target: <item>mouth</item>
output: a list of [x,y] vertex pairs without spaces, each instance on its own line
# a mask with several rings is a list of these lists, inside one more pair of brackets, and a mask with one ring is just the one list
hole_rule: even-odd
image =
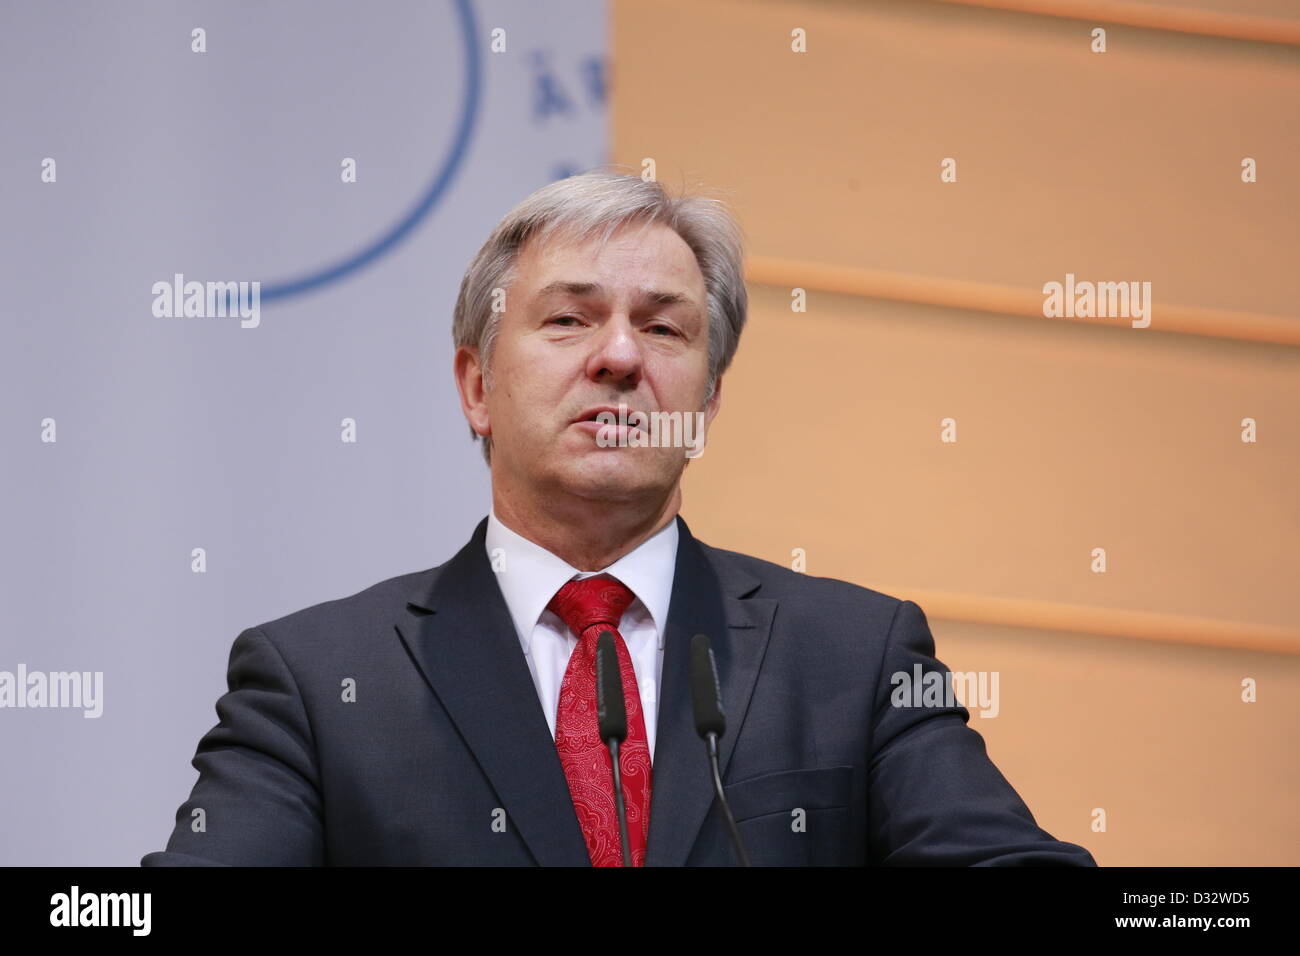
[[[645,428],[635,425],[630,421],[625,425],[619,423],[619,408],[607,405],[590,408],[572,421],[569,427],[575,427],[594,436],[599,440],[616,440],[621,447],[633,433],[647,435]],[[626,418],[631,419],[637,410],[624,408]],[[608,414],[605,421],[598,420],[597,415]]]
[[[576,424],[584,422],[591,422],[601,424],[605,424],[598,421],[597,416],[604,413],[609,413],[617,421],[619,413],[619,408],[607,405],[594,407],[582,413],[569,424]],[[626,413],[629,418],[633,415],[634,410],[628,409]]]

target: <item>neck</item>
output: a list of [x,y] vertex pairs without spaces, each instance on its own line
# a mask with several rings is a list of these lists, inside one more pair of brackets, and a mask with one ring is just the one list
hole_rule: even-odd
[[498,520],[511,530],[550,552],[580,571],[600,571],[632,551],[672,521],[680,510],[682,493],[678,482],[665,497],[642,501],[603,501],[561,496],[547,496],[544,501],[534,502],[506,493],[493,483],[493,510]]

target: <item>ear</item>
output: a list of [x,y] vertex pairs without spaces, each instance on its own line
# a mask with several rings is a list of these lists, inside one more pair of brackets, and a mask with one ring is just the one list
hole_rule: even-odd
[[712,396],[707,404],[705,409],[706,415],[706,430],[720,410],[723,380],[720,376],[715,384],[715,388]]
[[[707,435],[709,427],[719,411],[721,402],[722,379],[720,377],[716,382],[713,394],[703,410],[705,415],[703,443],[700,448],[700,454],[707,443]],[[686,468],[698,455],[687,457]]]
[[463,412],[472,430],[482,438],[491,435],[490,419],[483,380],[483,376],[477,348],[463,346],[458,348],[454,357],[453,370],[457,388],[459,393]]

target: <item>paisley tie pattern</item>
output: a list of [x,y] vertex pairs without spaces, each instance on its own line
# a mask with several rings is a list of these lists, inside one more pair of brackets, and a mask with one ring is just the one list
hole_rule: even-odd
[[595,663],[598,634],[607,629],[613,633],[623,686],[628,722],[628,737],[619,747],[620,767],[628,827],[629,851],[633,866],[644,866],[651,794],[651,765],[641,701],[632,661],[617,624],[635,596],[628,587],[608,574],[566,582],[547,605],[579,639],[571,655],[561,685],[557,714],[555,742],[593,866],[621,866],[622,858],[609,752],[598,732]]

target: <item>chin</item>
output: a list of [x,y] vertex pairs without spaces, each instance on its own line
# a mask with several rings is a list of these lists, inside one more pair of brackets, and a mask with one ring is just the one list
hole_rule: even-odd
[[574,494],[584,497],[611,500],[640,498],[649,492],[661,489],[663,482],[662,476],[649,472],[643,467],[628,467],[623,463],[606,464],[597,460],[593,461],[591,456],[583,456],[583,460],[575,463],[566,476],[565,486]]

